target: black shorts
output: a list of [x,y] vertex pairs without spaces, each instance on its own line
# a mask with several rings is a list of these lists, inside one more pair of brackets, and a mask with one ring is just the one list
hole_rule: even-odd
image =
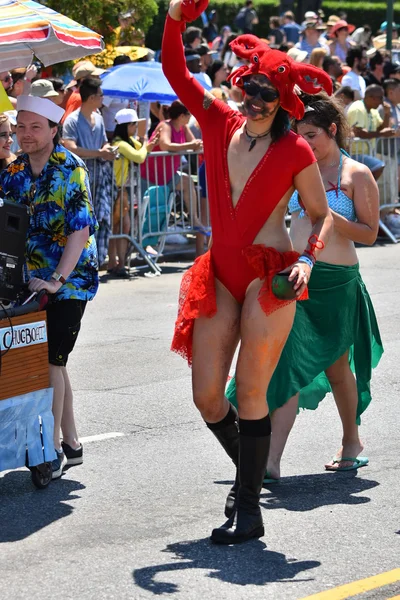
[[47,327],[49,363],[58,366],[66,366],[69,355],[73,349],[77,339],[80,330],[81,322],[86,306],[86,301],[72,299],[70,300],[63,300],[48,304],[46,308],[47,316]]

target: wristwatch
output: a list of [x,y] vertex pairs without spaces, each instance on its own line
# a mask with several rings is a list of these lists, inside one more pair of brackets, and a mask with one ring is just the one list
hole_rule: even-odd
[[66,280],[61,273],[59,273],[56,271],[54,271],[51,277],[53,280],[61,282],[63,284],[67,283],[66,282]]

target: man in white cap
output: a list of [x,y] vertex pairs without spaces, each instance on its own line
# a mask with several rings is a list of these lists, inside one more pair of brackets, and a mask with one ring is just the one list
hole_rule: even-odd
[[[47,99],[30,96],[19,96],[17,106],[17,135],[22,153],[0,176],[0,187],[9,200],[27,205],[31,211],[26,246],[26,264],[30,275],[29,288],[36,293],[44,289],[49,295],[50,301],[46,307],[47,315],[50,384],[53,388],[54,442],[57,457],[53,462],[53,479],[60,477],[66,464],[75,465],[83,462],[83,453],[76,429],[73,410],[73,395],[66,367],[68,357],[73,348],[79,333],[81,319],[88,301],[95,296],[98,286],[98,266],[96,245],[93,236],[97,223],[92,204],[86,168],[82,160],[67,150],[60,144],[59,123],[64,113],[63,109]],[[63,442],[60,437],[62,428]]]

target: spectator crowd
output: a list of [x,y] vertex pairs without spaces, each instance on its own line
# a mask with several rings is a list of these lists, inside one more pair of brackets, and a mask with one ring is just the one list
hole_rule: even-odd
[[[197,241],[197,250],[200,254],[209,234],[205,216],[206,187],[203,167],[197,174],[190,161],[179,156],[191,150],[202,153],[201,132],[197,123],[178,100],[168,107],[159,102],[148,103],[102,94],[102,75],[106,72],[87,59],[76,63],[69,78],[52,77],[41,73],[41,65],[0,73],[1,82],[14,109],[18,96],[27,94],[48,99],[65,109],[60,131],[62,144],[85,161],[89,172],[94,206],[99,225],[97,236],[100,263],[104,264],[108,255],[110,276],[129,277],[126,265],[127,244],[109,242],[111,233],[129,234],[132,224],[132,205],[138,202],[126,163],[142,165],[138,171],[144,193],[149,186],[160,184],[181,192],[181,211],[186,214]],[[375,31],[367,24],[350,24],[345,13],[325,17],[322,11],[306,11],[302,22],[297,23],[293,12],[288,10],[270,18],[269,23],[261,23],[251,0],[247,0],[231,24],[221,24],[216,10],[203,15],[203,28],[188,26],[183,35],[187,68],[194,74],[201,74],[205,85],[211,89],[211,93],[237,111],[244,112],[241,91],[227,81],[228,75],[243,64],[231,51],[230,44],[240,33],[254,33],[255,26],[272,48],[278,49],[299,63],[309,63],[326,71],[332,80],[336,98],[342,104],[356,140],[350,144],[351,155],[369,167],[376,180],[384,181],[386,171],[391,174],[385,185],[391,186],[393,204],[398,195],[400,151],[400,65],[397,44],[399,26],[393,22],[394,51],[386,51],[386,22],[382,22],[379,31]],[[160,60],[160,52],[155,49],[146,49],[144,34],[134,26],[134,13],[124,13],[119,19],[120,25],[116,33],[116,45],[136,45],[141,51],[135,54],[141,62]],[[15,131],[16,110],[6,112],[11,128],[10,144],[3,148],[0,140],[0,159],[4,169],[20,151]],[[167,167],[158,165],[148,154],[155,151],[168,152],[172,157]],[[114,60],[114,67],[133,61],[129,54],[118,54]]]

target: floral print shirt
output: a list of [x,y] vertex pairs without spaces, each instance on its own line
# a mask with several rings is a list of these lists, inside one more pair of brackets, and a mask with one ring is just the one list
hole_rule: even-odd
[[0,192],[9,200],[26,205],[29,209],[30,218],[27,236],[25,256],[30,276],[48,280],[57,268],[69,236],[76,231],[89,226],[89,237],[76,266],[58,292],[54,295],[53,300],[57,301],[69,299],[90,300],[95,296],[98,288],[98,264],[96,243],[93,235],[98,227],[93,208],[87,171],[84,162],[61,145],[57,145],[42,172],[36,179],[33,175],[27,153],[21,155],[0,173]]

